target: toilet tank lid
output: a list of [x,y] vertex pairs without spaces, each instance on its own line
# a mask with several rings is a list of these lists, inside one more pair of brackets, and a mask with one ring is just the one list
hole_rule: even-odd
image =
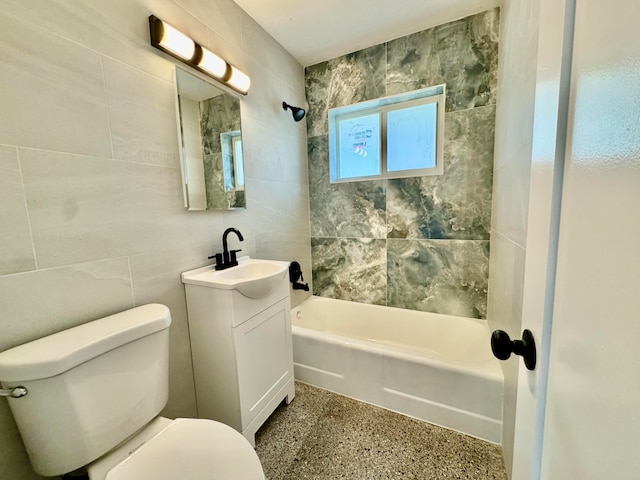
[[167,328],[171,322],[169,308],[160,304],[148,304],[89,322],[30,342],[0,353],[0,382],[18,382],[48,378],[62,373],[89,360],[125,344]]

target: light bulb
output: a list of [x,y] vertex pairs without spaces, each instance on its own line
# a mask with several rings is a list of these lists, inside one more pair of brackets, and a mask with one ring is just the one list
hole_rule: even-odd
[[165,22],[162,22],[162,36],[159,42],[161,47],[186,60],[190,60],[193,56],[195,52],[195,45],[194,41],[184,34]]
[[227,69],[227,63],[221,58],[207,49],[201,46],[202,52],[202,56],[198,63],[198,67],[217,78],[223,78],[226,73]]
[[242,93],[246,94],[248,92],[251,82],[249,76],[244,73],[231,65],[231,75],[227,82],[228,84]]

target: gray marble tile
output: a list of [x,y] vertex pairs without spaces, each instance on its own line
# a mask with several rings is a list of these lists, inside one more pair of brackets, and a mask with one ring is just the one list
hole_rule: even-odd
[[389,238],[466,239],[485,240],[489,238],[491,225],[492,189],[495,118],[495,106],[487,106],[446,114],[445,125],[444,175],[389,180],[387,190],[387,211],[388,233]]
[[305,72],[306,86],[306,96],[310,107],[307,114],[307,127],[308,137],[327,134],[328,130],[327,116],[329,109],[386,96],[385,77],[386,73],[385,54],[386,49],[385,45],[381,44],[346,55],[306,68]]
[[386,194],[385,181],[381,180],[373,181],[331,184],[329,180],[328,139],[327,134],[309,139],[309,183],[311,230],[311,236],[349,237],[386,238]]
[[386,305],[386,241],[382,240],[358,238],[321,238],[311,237],[313,280],[313,294],[320,296],[364,303],[382,305]]
[[329,206],[330,200],[336,193],[335,188],[331,187],[329,176],[329,154],[328,135],[322,135],[308,138],[308,168],[309,190],[310,224],[310,231],[312,236],[317,236],[322,237],[326,236],[337,237],[337,229],[335,223],[337,212],[334,212]]
[[440,480],[468,479],[485,480],[506,480],[507,476],[499,446],[349,398],[296,382],[296,397],[290,405],[281,405],[258,432],[256,439],[256,449],[268,480],[331,479],[362,479],[397,480],[401,479]]
[[222,152],[220,134],[241,129],[240,112],[240,103],[239,99],[228,94],[225,94],[203,101],[199,104],[201,119],[201,130],[203,142],[204,155],[218,153]]
[[[224,185],[223,158],[223,154],[219,152],[218,153],[208,154],[204,155],[203,160],[207,209],[216,210],[226,210],[240,206],[238,205],[246,206],[245,198],[243,191],[237,192],[233,191],[227,192]],[[244,201],[239,205],[238,201]]]
[[474,318],[486,318],[486,313],[489,253],[489,242],[472,240],[419,240],[389,239],[387,243],[388,293],[388,306]]
[[447,83],[446,111],[464,109],[496,103],[499,20],[499,8],[488,11],[429,29],[388,42],[387,47],[387,94],[391,95],[439,84]]
[[[491,10],[312,66],[305,69],[306,93],[310,106],[307,119],[311,234],[316,242],[313,247],[314,290],[315,294],[351,300],[353,277],[340,261],[345,257],[343,239],[375,238],[428,240],[437,239],[446,240],[426,250],[442,265],[437,272],[415,276],[390,263],[386,279],[377,288],[389,287],[389,305],[476,317],[486,316],[488,246],[491,218],[499,23],[499,8]],[[413,90],[442,83],[448,85],[445,123],[444,174],[440,176],[335,184],[329,183],[329,154],[327,130],[327,111],[331,108]],[[385,55],[385,69],[380,66],[380,55]],[[447,240],[471,240],[467,243],[445,242]],[[389,251],[388,262],[396,253]],[[425,243],[416,242],[424,249]]]

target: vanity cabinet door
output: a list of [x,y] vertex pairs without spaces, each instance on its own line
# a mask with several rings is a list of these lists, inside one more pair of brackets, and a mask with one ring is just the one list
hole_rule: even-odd
[[233,329],[238,375],[240,404],[243,430],[255,419],[285,384],[293,378],[292,348],[289,298],[287,297],[249,319],[237,327]]

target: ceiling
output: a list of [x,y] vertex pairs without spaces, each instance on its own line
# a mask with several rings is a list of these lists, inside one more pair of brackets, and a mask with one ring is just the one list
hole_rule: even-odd
[[489,9],[499,4],[501,0],[234,0],[305,67],[434,26]]

